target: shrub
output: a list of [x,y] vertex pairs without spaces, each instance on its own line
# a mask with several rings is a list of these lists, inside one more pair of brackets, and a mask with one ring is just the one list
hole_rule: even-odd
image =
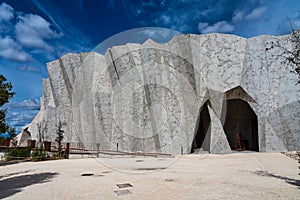
[[12,148],[14,149],[9,149],[8,154],[7,152],[6,159],[9,160],[20,160],[30,157],[30,152],[31,152],[30,148]]
[[45,150],[41,148],[34,148],[35,149],[32,149],[31,157],[34,159],[32,160],[39,161],[45,160],[46,156]]

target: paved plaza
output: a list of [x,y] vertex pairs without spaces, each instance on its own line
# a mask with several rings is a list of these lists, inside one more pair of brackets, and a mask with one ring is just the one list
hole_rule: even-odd
[[272,199],[300,199],[300,191],[298,162],[279,153],[251,153],[244,152],[223,155],[201,154],[195,154],[176,157],[125,157],[103,158],[76,159],[36,162],[25,162],[0,166],[0,199],[126,199],[232,199]]

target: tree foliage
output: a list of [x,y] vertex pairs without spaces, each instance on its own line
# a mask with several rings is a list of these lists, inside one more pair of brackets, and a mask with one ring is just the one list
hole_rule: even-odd
[[7,131],[9,138],[9,139],[13,139],[17,134],[16,135],[16,131],[15,127],[9,127],[7,130]]
[[292,73],[296,73],[298,76],[298,83],[300,83],[300,29],[294,30],[291,24],[292,32],[288,37],[288,41],[291,45],[291,48],[288,48],[277,41],[277,42],[266,43],[268,44],[266,45],[271,45],[265,49],[268,51],[274,48],[278,48],[282,50],[283,52],[283,54],[279,56],[281,56],[285,58],[285,63],[289,63],[293,65],[293,69],[291,71]]
[[63,125],[66,125],[60,121],[58,125],[57,131],[56,134],[57,136],[55,140],[58,144],[58,155],[60,159],[63,155],[62,142],[62,141],[64,138],[64,130],[62,130]]
[[[9,81],[8,83],[7,80],[1,73],[0,76],[0,107],[1,107],[5,104],[9,102],[9,100],[13,97],[15,93],[13,92],[12,91],[12,85]],[[6,123],[5,118],[7,109],[0,109],[0,134],[3,133],[5,133],[9,128],[9,127]]]
[[299,74],[298,75],[298,83],[300,83],[300,29],[296,30],[294,30],[291,35],[291,41],[293,45],[293,49],[289,52],[288,52],[290,56],[288,57],[288,61],[294,64],[295,66],[295,73]]

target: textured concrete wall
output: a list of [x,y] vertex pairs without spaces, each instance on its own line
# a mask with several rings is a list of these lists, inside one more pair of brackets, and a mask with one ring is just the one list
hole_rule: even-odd
[[100,149],[116,149],[117,143],[120,150],[133,151],[158,152],[180,154],[182,149],[184,153],[190,153],[197,129],[201,107],[207,102],[211,122],[205,140],[206,146],[211,153],[230,153],[231,150],[223,128],[226,116],[226,99],[242,99],[249,104],[257,116],[258,124],[259,151],[278,151],[300,149],[300,87],[296,84],[297,76],[289,72],[290,65],[283,64],[282,49],[276,48],[266,51],[267,42],[278,41],[289,49],[286,37],[263,36],[247,39],[232,35],[214,34],[207,35],[183,35],[175,37],[168,44],[158,44],[150,40],[142,44],[130,44],[114,47],[106,52],[105,56],[96,53],[82,54],[67,54],[59,59],[47,64],[49,78],[43,81],[44,89],[44,95],[42,99],[42,108],[39,114],[33,121],[29,127],[33,139],[37,138],[36,122],[47,123],[46,132],[47,138],[54,141],[56,129],[59,121],[65,122],[65,141],[76,142],[88,147],[100,142]]

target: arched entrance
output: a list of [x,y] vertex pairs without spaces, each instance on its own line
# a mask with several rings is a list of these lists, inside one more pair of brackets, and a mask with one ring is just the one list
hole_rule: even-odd
[[197,126],[199,127],[196,127],[197,132],[196,133],[192,144],[191,153],[193,153],[196,149],[200,149],[205,151],[209,151],[209,140],[206,141],[205,138],[210,130],[209,128],[210,126],[210,121],[211,121],[207,105],[208,103],[207,101],[202,107],[200,113],[199,117],[198,115]]
[[259,151],[258,138],[258,129],[257,116],[250,106],[246,101],[239,99],[233,99],[231,100],[227,100],[226,118],[225,119],[224,130],[226,134],[229,144],[232,150],[238,150],[242,149],[255,151]]

